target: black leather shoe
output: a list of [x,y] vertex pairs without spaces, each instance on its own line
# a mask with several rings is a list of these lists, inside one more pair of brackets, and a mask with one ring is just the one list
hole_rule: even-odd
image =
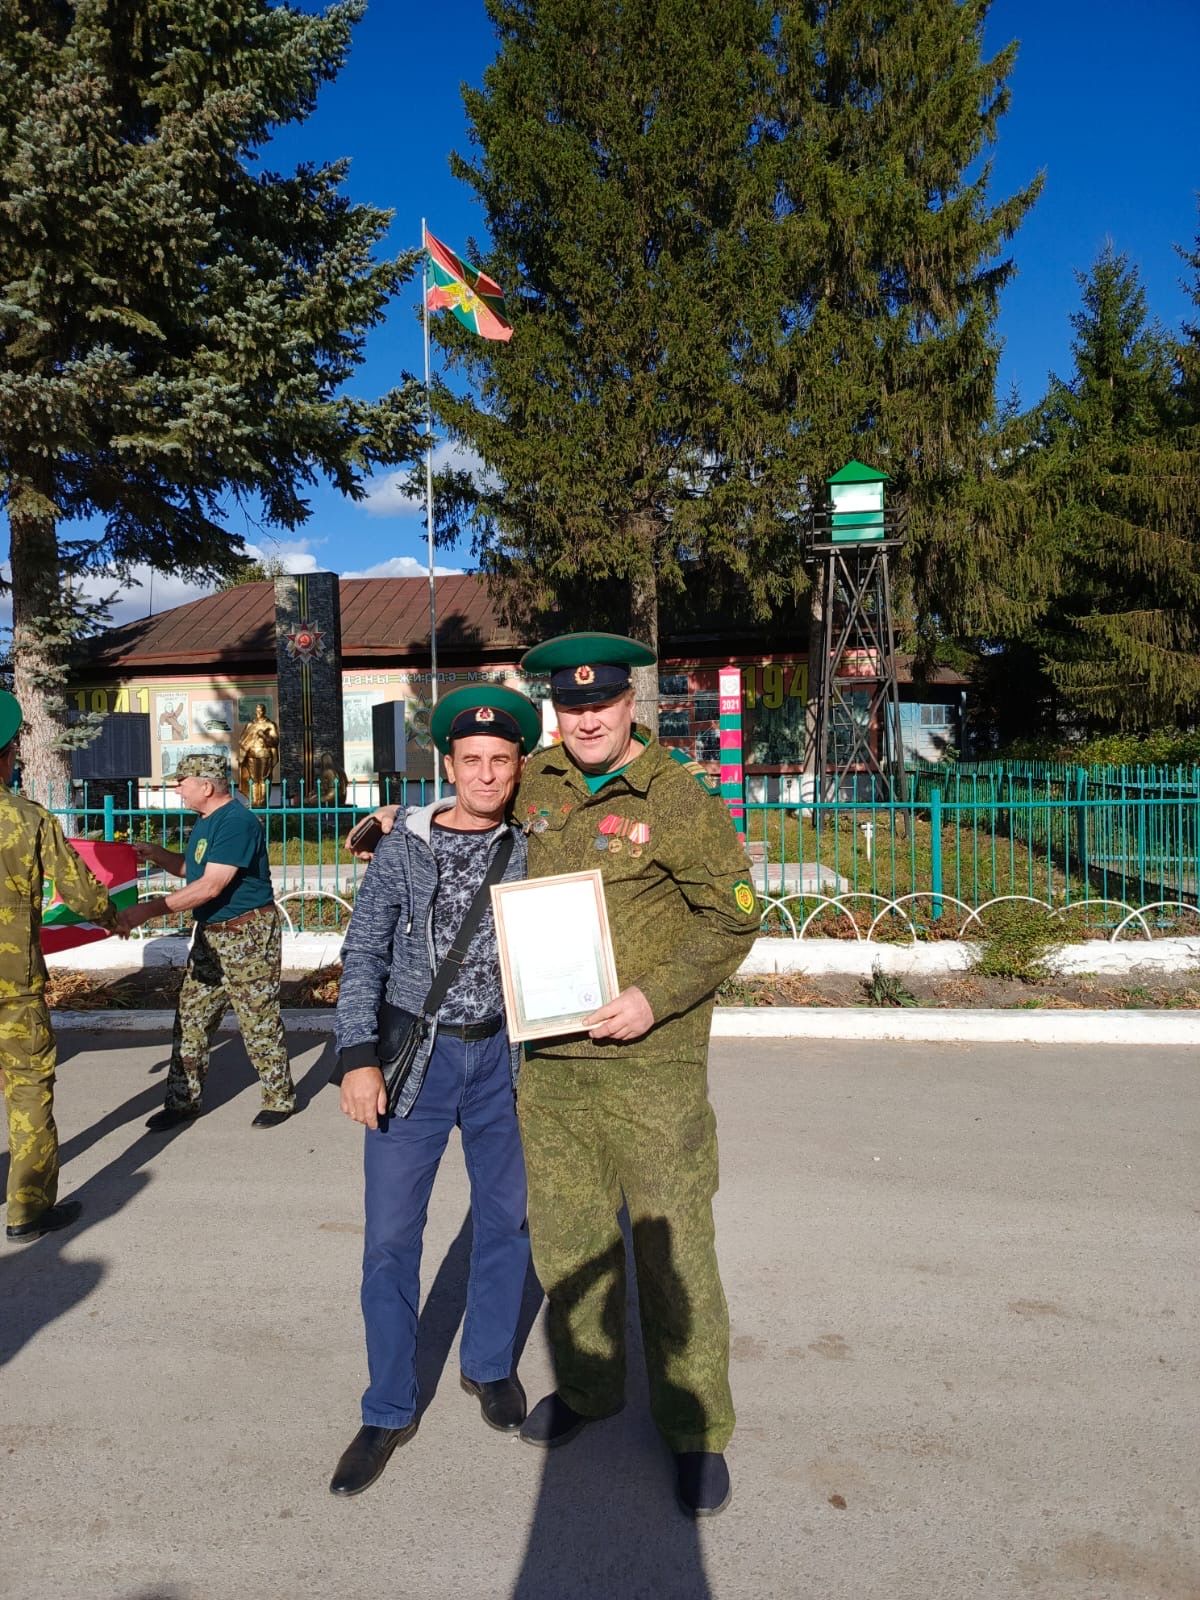
[[164,1107],[150,1116],[145,1123],[147,1129],[154,1132],[167,1131],[193,1121],[201,1115],[201,1107]]
[[261,1109],[252,1121],[251,1126],[255,1128],[270,1128],[277,1127],[294,1115],[295,1108],[289,1110]]
[[47,1233],[67,1227],[78,1218],[82,1210],[82,1204],[76,1199],[47,1207],[35,1218],[27,1222],[6,1227],[7,1240],[17,1242],[32,1242]]
[[729,1505],[732,1495],[730,1475],[724,1456],[720,1453],[698,1452],[675,1453],[678,1501],[685,1513],[694,1518],[717,1515]]
[[483,1419],[491,1428],[508,1433],[516,1431],[526,1419],[527,1405],[525,1392],[515,1374],[507,1378],[479,1383],[460,1374],[460,1383],[463,1390],[479,1398]]
[[[568,1442],[590,1423],[604,1418],[584,1416],[576,1411],[555,1392],[544,1397],[533,1409],[520,1429],[519,1436],[522,1441],[541,1449],[553,1449]],[[604,1416],[616,1415],[615,1411]]]
[[364,1425],[341,1456],[329,1486],[330,1492],[337,1496],[348,1497],[363,1492],[381,1476],[394,1450],[411,1439],[417,1431],[418,1423],[414,1420],[403,1428],[392,1428]]

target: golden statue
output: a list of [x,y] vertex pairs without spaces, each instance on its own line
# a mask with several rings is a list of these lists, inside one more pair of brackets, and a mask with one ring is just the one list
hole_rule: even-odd
[[256,703],[254,720],[245,728],[238,748],[239,784],[253,806],[265,806],[268,802],[270,781],[276,762],[279,743],[278,726],[267,716],[265,703]]

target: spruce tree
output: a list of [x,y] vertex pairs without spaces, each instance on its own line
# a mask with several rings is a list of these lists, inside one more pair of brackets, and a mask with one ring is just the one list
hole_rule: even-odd
[[969,490],[993,407],[996,299],[1013,270],[1000,252],[1035,196],[1037,185],[993,205],[985,154],[1007,103],[1012,48],[987,61],[981,46],[986,0],[928,0],[917,8],[870,0],[692,7],[669,0],[489,0],[501,47],[480,91],[465,94],[477,156],[455,167],[480,196],[495,247],[486,265],[510,291],[515,336],[507,346],[484,345],[446,321],[435,334],[473,381],[476,399],[440,394],[441,415],[480,454],[491,476],[476,503],[483,561],[541,608],[569,602],[581,578],[595,612],[655,642],[657,600],[697,573],[709,600],[761,613],[807,586],[800,530],[825,477],[854,455],[886,469],[911,507],[912,616],[933,636],[975,602],[982,541],[967,536]]
[[[767,353],[752,375],[773,425],[772,447],[763,454],[774,498],[794,494],[799,515],[824,497],[823,479],[853,457],[889,472],[888,498],[910,514],[894,588],[902,638],[922,664],[935,657],[948,639],[1009,615],[982,579],[1000,542],[980,522],[978,501],[988,473],[999,341],[994,327],[999,297],[1015,268],[1002,252],[1040,190],[1040,178],[1015,195],[993,200],[989,154],[1008,103],[1015,44],[988,58],[982,45],[989,0],[927,0],[919,6],[898,6],[887,0],[786,0],[774,44],[775,117],[768,129],[779,225],[767,238],[783,294],[783,315],[756,348]],[[813,594],[810,733],[821,674],[819,591]]]
[[[753,215],[751,144],[759,105],[770,12],[757,0],[698,7],[683,0],[487,0],[501,45],[480,89],[463,92],[477,155],[452,163],[482,202],[493,247],[486,266],[508,292],[514,335],[507,346],[484,343],[446,317],[434,323],[434,336],[473,385],[473,397],[439,391],[440,416],[479,453],[488,472],[473,502],[482,566],[498,579],[509,610],[550,617],[548,627],[604,623],[658,646],[660,598],[683,588],[685,572],[704,562],[734,567],[756,582],[744,464],[730,437],[746,424],[735,359],[752,285],[747,223]],[[639,716],[656,720],[656,682],[645,670],[639,678]]]
[[1073,317],[1075,370],[1069,382],[1053,378],[1047,396],[1027,420],[1027,438],[1010,474],[1024,528],[1013,549],[1012,571],[1043,588],[1044,598],[1027,639],[1037,650],[1068,727],[1098,731],[1192,722],[1200,709],[1200,465],[1194,420],[1189,419],[1184,351],[1148,317],[1146,298],[1135,268],[1110,246],[1081,280],[1083,307]]
[[389,216],[344,195],[345,162],[303,166],[285,176],[256,165],[275,127],[303,119],[344,59],[363,0],[344,0],[315,16],[269,0],[0,0],[0,485],[11,531],[15,688],[27,718],[21,766],[36,790],[61,787],[68,773],[61,695],[66,646],[80,619],[71,597],[82,574],[100,569],[119,577],[135,562],[200,578],[233,571],[245,555],[223,518],[228,503],[256,496],[267,523],[293,529],[309,515],[304,490],[322,474],[351,497],[373,463],[396,463],[414,454],[421,395],[410,382],[373,403],[344,395],[343,386],[361,359],[365,334],[412,268],[411,259],[373,260]]

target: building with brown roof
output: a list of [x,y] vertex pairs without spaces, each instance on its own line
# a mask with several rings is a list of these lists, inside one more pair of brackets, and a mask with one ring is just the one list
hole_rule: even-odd
[[[76,676],[69,697],[80,711],[149,713],[151,725],[152,781],[171,776],[182,754],[222,747],[232,757],[259,701],[277,716],[274,586],[266,580],[239,586],[115,628],[90,641],[85,663]],[[798,771],[802,761],[808,672],[805,620],[798,610],[767,624],[744,625],[735,633],[719,619],[694,619],[665,636],[660,667],[660,737],[708,763],[718,761],[717,670],[728,663],[742,667],[745,704],[745,762],[750,790],[774,799],[782,776]],[[340,580],[345,767],[352,781],[373,779],[372,707],[399,699],[405,703],[407,775],[430,777],[434,755],[428,732],[430,701],[429,584],[422,578]],[[523,677],[516,664],[532,640],[520,638],[500,620],[481,576],[457,574],[436,578],[438,691],[492,676],[541,699],[544,687]],[[963,679],[945,670],[919,692],[907,691],[905,742],[928,756],[957,741]]]

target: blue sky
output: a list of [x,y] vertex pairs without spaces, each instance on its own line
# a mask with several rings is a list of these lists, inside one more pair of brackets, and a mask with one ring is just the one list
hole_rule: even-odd
[[[1200,184],[1194,75],[1200,48],[1200,7],[1192,0],[1147,0],[1137,9],[1106,0],[994,0],[985,38],[991,52],[1017,38],[1021,49],[1012,79],[1012,104],[994,151],[993,195],[1008,195],[1044,170],[1046,189],[1011,246],[1020,273],[1003,298],[999,327],[1006,343],[998,377],[1001,395],[1015,383],[1025,404],[1040,396],[1048,371],[1069,372],[1070,314],[1079,304],[1075,273],[1088,267],[1109,238],[1139,266],[1153,313],[1175,327],[1189,308],[1179,281],[1185,269],[1171,246],[1192,243],[1197,233],[1196,191]],[[421,216],[452,248],[484,233],[483,219],[469,192],[449,175],[448,152],[468,149],[459,85],[479,82],[495,47],[482,0],[462,0],[453,8],[419,6],[412,0],[374,0],[356,34],[350,62],[306,123],[281,133],[268,159],[277,164],[351,157],[350,194],[396,212],[389,244],[396,249],[418,242]],[[324,487],[312,495],[313,516],[299,538],[277,544],[249,523],[239,529],[252,544],[284,554],[290,564],[349,572],[413,571],[425,561],[423,511],[403,501],[385,477],[358,506]],[[404,371],[422,372],[422,348],[416,285],[369,340],[368,359],[355,386],[362,394],[382,391]],[[156,579],[155,610],[193,593],[175,579]],[[139,591],[121,605],[118,615],[144,614],[149,599]],[[448,565],[468,564],[466,550],[438,556]]]

